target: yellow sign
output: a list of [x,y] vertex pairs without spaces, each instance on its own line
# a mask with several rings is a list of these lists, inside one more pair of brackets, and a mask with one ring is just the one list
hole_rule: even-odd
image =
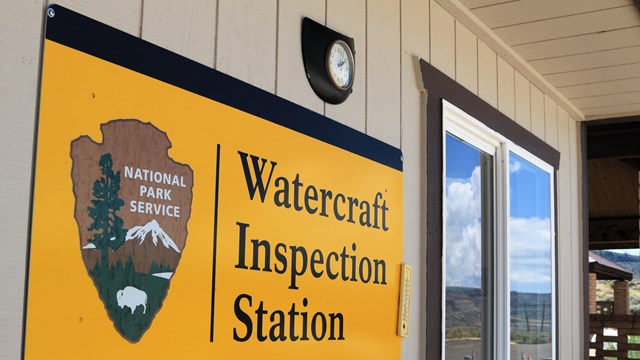
[[[33,208],[24,353],[26,359],[162,359],[179,358],[202,359],[392,359],[400,357],[400,337],[396,336],[402,240],[402,175],[399,151],[261,91],[56,6],[54,16],[49,15],[44,55]],[[210,73],[217,83],[197,84],[200,73]],[[189,79],[192,89],[175,86],[181,75]],[[196,89],[218,88],[221,100]],[[145,73],[136,64],[156,70]]]

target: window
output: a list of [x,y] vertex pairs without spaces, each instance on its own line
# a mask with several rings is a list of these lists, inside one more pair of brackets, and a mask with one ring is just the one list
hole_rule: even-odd
[[536,359],[555,359],[555,243],[553,201],[553,168],[499,134],[491,130],[451,104],[443,101],[444,156],[443,163],[443,249],[442,257],[443,305],[442,358],[447,360]]

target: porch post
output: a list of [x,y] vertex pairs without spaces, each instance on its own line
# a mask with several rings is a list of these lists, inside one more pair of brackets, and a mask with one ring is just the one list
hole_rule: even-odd
[[624,315],[629,314],[629,282],[625,280],[617,280],[614,284],[614,314],[622,314]]
[[597,274],[595,273],[591,273],[590,271],[589,276],[589,290],[588,295],[589,299],[589,314],[595,314],[597,310],[596,303],[596,296],[597,278]]

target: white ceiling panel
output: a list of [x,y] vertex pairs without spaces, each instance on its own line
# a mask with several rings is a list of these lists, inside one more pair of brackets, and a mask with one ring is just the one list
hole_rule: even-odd
[[634,92],[627,93],[598,96],[579,98],[573,100],[573,102],[576,106],[582,110],[600,108],[610,106],[615,106],[636,104],[640,104],[640,91]]
[[556,87],[563,87],[575,85],[599,83],[608,81],[632,78],[640,76],[640,61],[639,63],[629,64],[609,67],[567,72],[547,75],[546,78],[550,83]]
[[520,0],[486,6],[473,11],[476,16],[483,19],[483,21],[488,27],[493,28],[503,27],[542,20],[564,17],[592,12],[624,6],[634,5],[632,0],[593,0],[589,1],[583,0]]
[[583,54],[605,50],[609,50],[640,45],[640,26],[635,27],[598,32],[558,39],[536,42],[512,47],[524,60],[531,61],[579,54]]
[[507,44],[512,46],[568,37],[635,26],[640,22],[640,15],[633,4],[620,7],[592,12],[560,17],[525,23],[493,29],[497,35],[503,39]]
[[563,73],[563,72],[602,68],[640,62],[640,46],[611,50],[607,50],[584,54],[533,61],[528,62],[542,75]]
[[632,116],[640,114],[640,104],[634,104],[630,105],[618,105],[584,110],[583,113],[587,120],[593,120],[600,119],[613,118],[627,116]]
[[490,6],[503,3],[507,3],[512,1],[514,0],[461,0],[461,1],[466,8],[470,9],[474,9],[483,7]]
[[627,79],[603,82],[599,83],[579,85],[559,88],[560,91],[570,100],[578,98],[603,95],[616,94],[621,94],[631,92],[640,91],[640,78],[631,78]]

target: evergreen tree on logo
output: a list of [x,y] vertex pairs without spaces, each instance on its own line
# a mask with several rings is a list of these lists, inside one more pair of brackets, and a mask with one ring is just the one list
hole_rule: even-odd
[[94,205],[88,207],[88,215],[94,220],[87,230],[91,231],[96,231],[88,241],[101,251],[101,266],[108,267],[108,257],[109,251],[116,251],[120,246],[124,244],[127,231],[124,227],[124,221],[116,214],[125,203],[118,195],[121,188],[120,181],[120,171],[114,173],[112,155],[109,153],[105,153],[100,157],[99,164],[102,176],[93,183],[93,190],[92,194],[94,198],[91,202]]

